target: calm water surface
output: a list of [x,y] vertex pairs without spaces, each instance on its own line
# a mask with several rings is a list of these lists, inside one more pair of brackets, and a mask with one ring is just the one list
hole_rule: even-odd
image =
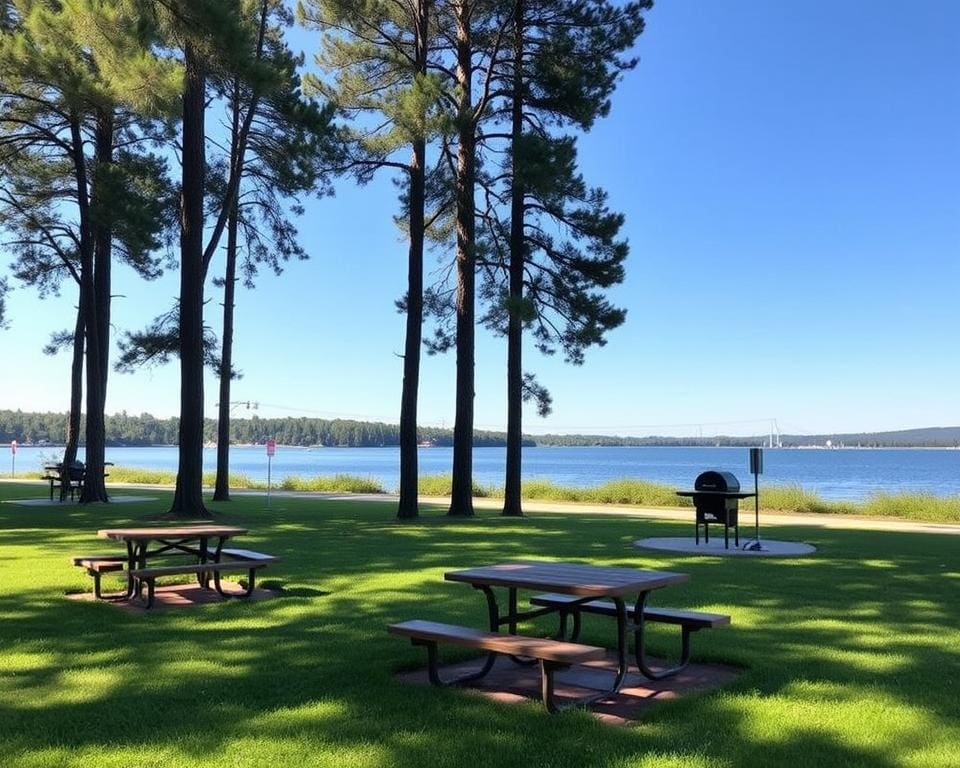
[[[764,451],[765,471],[760,482],[796,483],[829,499],[860,500],[877,491],[922,491],[945,495],[960,494],[960,450],[891,449],[877,450],[835,450],[779,449]],[[751,484],[747,448],[665,447],[542,447],[523,449],[524,479],[547,479],[566,485],[591,485],[618,478],[631,477],[690,488],[697,474],[706,468],[732,471],[744,486]],[[308,476],[347,473],[375,478],[388,490],[398,486],[398,452],[396,448],[279,448],[273,460],[272,473],[274,480],[290,475]],[[121,466],[176,471],[178,453],[175,447],[107,448],[107,460]],[[476,448],[474,454],[475,477],[482,484],[502,484],[505,458],[504,448]],[[266,481],[267,463],[264,447],[232,447],[230,471]],[[421,474],[448,474],[451,470],[452,452],[451,448],[421,448],[419,453]],[[16,458],[18,470],[34,470],[58,457],[63,449],[21,447]],[[216,449],[204,450],[205,469],[215,470]]]

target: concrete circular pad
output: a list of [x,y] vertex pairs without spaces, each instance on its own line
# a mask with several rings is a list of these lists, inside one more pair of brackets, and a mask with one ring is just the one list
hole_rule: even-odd
[[807,555],[816,552],[816,547],[805,543],[761,539],[762,550],[743,550],[748,540],[741,540],[740,548],[736,548],[731,540],[730,549],[725,549],[723,538],[713,539],[708,543],[701,540],[698,546],[694,538],[675,537],[673,538],[648,538],[636,541],[634,545],[638,547],[665,551],[716,556],[769,556],[778,557]]
[[[79,502],[74,500],[66,500],[62,502],[57,498],[52,499],[46,498],[34,498],[32,499],[8,500],[2,502],[22,506],[59,507],[80,507]],[[128,495],[109,495],[110,503],[117,504],[147,502],[157,501],[157,497]]]

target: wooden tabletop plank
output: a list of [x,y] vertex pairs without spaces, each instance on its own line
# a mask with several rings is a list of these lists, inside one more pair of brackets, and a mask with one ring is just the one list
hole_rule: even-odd
[[151,540],[179,539],[211,537],[229,537],[248,533],[247,529],[237,527],[217,525],[192,525],[181,526],[102,529],[97,532],[98,537],[116,540],[136,540],[140,541]]
[[616,567],[606,567],[562,562],[516,561],[448,572],[443,575],[446,580],[472,584],[542,590],[581,596],[619,596],[636,594],[669,585],[688,581],[689,575],[680,573]]

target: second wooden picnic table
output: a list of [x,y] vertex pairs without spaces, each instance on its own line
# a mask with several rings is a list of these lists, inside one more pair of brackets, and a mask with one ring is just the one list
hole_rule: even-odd
[[[498,632],[500,627],[506,625],[510,634],[515,635],[518,622],[559,611],[556,607],[547,606],[518,611],[518,590],[544,591],[573,597],[566,605],[566,611],[575,611],[577,606],[599,599],[611,600],[617,622],[617,674],[609,692],[616,693],[622,685],[628,670],[628,630],[632,630],[637,638],[637,661],[642,671],[648,667],[643,656],[644,607],[649,594],[656,589],[688,581],[688,574],[617,567],[606,567],[564,562],[517,561],[447,572],[443,575],[446,580],[466,583],[483,592],[487,601],[490,632]],[[501,612],[494,588],[507,589],[508,606],[505,613]],[[483,676],[492,669],[497,653],[490,653],[478,676]],[[626,601],[627,597],[634,603],[632,611],[628,612]],[[528,663],[523,659],[512,657],[518,664]],[[628,613],[632,614],[633,619],[628,628]]]

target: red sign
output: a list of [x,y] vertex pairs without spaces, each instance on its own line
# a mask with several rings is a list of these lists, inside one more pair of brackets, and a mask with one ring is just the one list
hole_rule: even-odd
[[11,453],[15,455],[16,454],[18,445],[16,440],[12,440],[10,444]]
[[268,439],[266,442],[266,451],[268,457],[274,457],[276,450],[276,441],[273,439]]

